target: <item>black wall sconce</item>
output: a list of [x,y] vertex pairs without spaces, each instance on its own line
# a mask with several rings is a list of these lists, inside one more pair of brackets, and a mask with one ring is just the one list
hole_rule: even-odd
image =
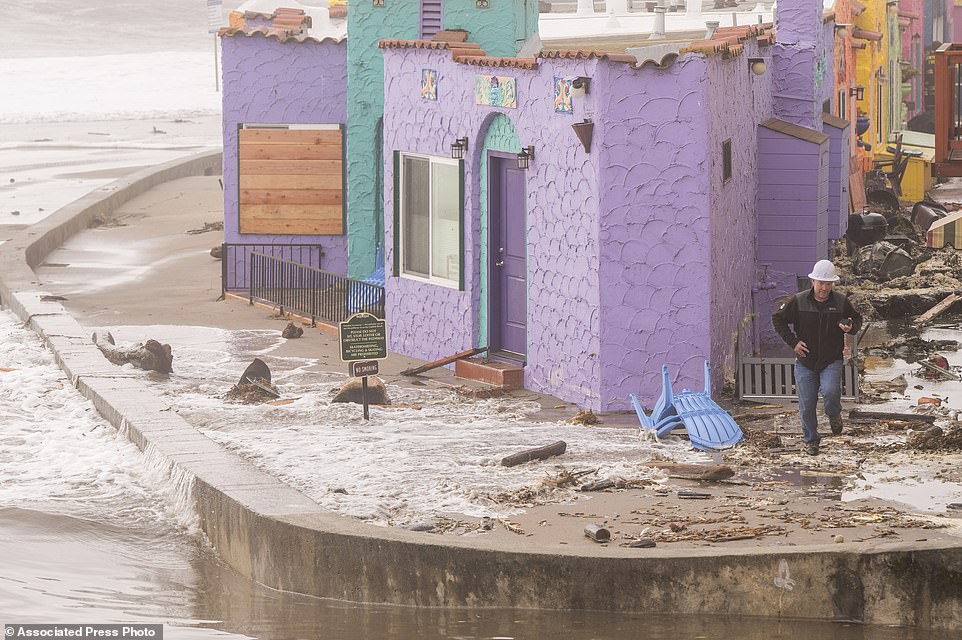
[[451,158],[453,159],[460,160],[464,158],[464,155],[468,147],[468,137],[462,137],[456,139],[454,143],[451,144]]
[[856,100],[860,101],[864,99],[864,86],[858,85],[860,86],[851,87],[849,90],[849,97],[855,96]]
[[582,97],[590,93],[590,87],[591,79],[587,77],[577,77],[572,80],[572,97]]
[[523,170],[527,170],[534,158],[535,152],[534,146],[532,145],[527,147],[523,147],[517,155],[517,161],[518,169]]
[[764,74],[767,70],[767,66],[766,62],[764,58],[748,58],[749,67],[753,74],[760,76]]
[[837,36],[841,38],[845,38],[848,36],[851,25],[843,23],[835,24],[835,32]]

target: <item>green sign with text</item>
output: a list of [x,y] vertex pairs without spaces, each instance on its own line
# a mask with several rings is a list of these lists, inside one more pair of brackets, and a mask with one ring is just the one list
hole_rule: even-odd
[[387,358],[386,321],[367,313],[359,313],[353,315],[346,321],[339,324],[339,332],[341,356],[342,361],[347,362],[383,359]]

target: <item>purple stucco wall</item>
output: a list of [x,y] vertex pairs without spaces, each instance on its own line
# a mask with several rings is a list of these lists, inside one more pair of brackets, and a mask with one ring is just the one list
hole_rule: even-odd
[[221,38],[223,55],[223,110],[225,243],[316,244],[323,246],[324,255],[320,267],[328,271],[345,273],[347,265],[346,235],[276,235],[240,234],[238,228],[237,126],[242,123],[307,124],[343,124],[346,120],[346,47],[344,43],[288,40],[284,42],[258,34],[249,36],[238,34]]
[[649,407],[661,392],[661,366],[668,363],[673,382],[700,390],[704,358],[709,356],[710,344],[708,339],[710,286],[709,226],[709,173],[706,71],[708,61],[700,55],[686,55],[664,71],[649,66],[637,71],[623,66],[604,67],[591,90],[598,86],[599,118],[606,123],[601,132],[599,160],[601,164],[601,339],[602,409],[626,407],[629,393],[636,393]]
[[[584,117],[584,102],[576,101],[574,115],[555,113],[553,103],[553,77],[594,76],[595,61],[543,61],[537,69],[493,68],[454,63],[449,52],[406,49],[385,49],[385,114],[384,118],[386,263],[390,274],[393,263],[393,150],[448,157],[451,142],[464,135],[469,138],[469,153],[465,160],[465,292],[403,277],[389,277],[386,284],[390,350],[431,360],[486,342],[486,336],[477,336],[480,266],[479,262],[480,233],[478,181],[481,146],[494,113],[502,113],[512,121],[522,145],[536,144],[536,157],[527,173],[528,286],[526,386],[584,406],[598,408],[600,378],[599,361],[598,239],[597,234],[598,201],[595,156],[586,154],[569,126]],[[518,109],[507,109],[474,105],[474,76],[489,74],[513,77],[517,82]],[[420,76],[424,67],[438,71],[438,101],[427,101],[420,98]]]
[[823,103],[827,100],[834,104],[834,22],[823,20],[821,0],[799,0],[795,2],[784,2],[777,5],[776,27],[777,43],[772,46],[772,66],[776,117],[791,123],[821,131],[820,115]]
[[[716,388],[721,388],[722,381],[735,373],[736,338],[743,353],[749,351],[752,343],[754,325],[751,321],[753,286],[761,274],[756,272],[757,257],[756,252],[757,233],[756,196],[758,168],[757,122],[766,120],[773,112],[773,75],[771,71],[759,76],[751,73],[746,62],[746,57],[766,57],[770,55],[768,48],[759,49],[754,41],[747,41],[744,55],[729,60],[717,55],[709,59],[709,104],[714,105],[709,118],[711,230],[711,315],[710,328],[712,377]],[[732,178],[723,182],[722,143],[728,139],[732,141]]]

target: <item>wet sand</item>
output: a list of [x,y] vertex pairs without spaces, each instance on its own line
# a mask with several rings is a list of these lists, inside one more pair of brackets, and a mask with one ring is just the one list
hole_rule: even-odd
[[[523,514],[490,523],[486,532],[480,519],[453,514],[431,520],[443,535],[485,536],[539,549],[589,553],[602,546],[583,535],[585,525],[600,524],[613,533],[609,545],[626,546],[638,538],[655,538],[659,547],[717,547],[727,549],[865,542],[957,541],[960,522],[951,512],[913,516],[914,508],[874,498],[842,501],[865,476],[912,460],[933,476],[962,462],[960,454],[899,452],[881,446],[879,429],[863,436],[825,437],[822,455],[814,458],[800,453],[798,420],[792,405],[756,408],[746,404],[731,407],[733,415],[760,414],[743,425],[753,432],[779,430],[781,446],[770,450],[742,445],[729,452],[700,456],[701,461],[730,464],[736,475],[725,482],[710,483],[660,477],[653,485],[591,493],[575,492],[576,486],[554,489],[532,499],[529,495],[505,496],[506,503],[527,509]],[[221,193],[216,177],[195,177],[168,183],[126,204],[101,226],[78,234],[37,269],[47,292],[67,297],[63,304],[84,325],[92,327],[143,325],[179,325],[280,331],[289,322],[268,310],[236,300],[220,301],[220,262],[210,257],[208,249],[222,242],[221,232],[185,233],[221,218]],[[281,343],[271,356],[316,359],[315,371],[344,373],[334,334],[307,327],[303,338]],[[472,383],[456,379],[448,369],[436,369],[416,379],[398,376],[400,371],[420,362],[396,354],[381,363],[382,377],[389,386],[444,388]],[[524,390],[509,396],[539,402],[545,410],[530,417],[538,421],[569,419],[578,407]],[[602,416],[603,424],[638,431],[635,416],[626,413]],[[559,476],[564,456],[537,463],[547,478]],[[703,500],[680,497],[678,490],[694,490],[711,495]],[[894,470],[886,482],[898,485],[902,481]],[[641,470],[649,460],[637,460]],[[891,437],[905,436],[893,430]]]

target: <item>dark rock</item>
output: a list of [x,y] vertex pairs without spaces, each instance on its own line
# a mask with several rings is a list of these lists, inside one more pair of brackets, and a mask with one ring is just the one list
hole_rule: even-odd
[[[362,404],[362,385],[361,378],[351,378],[339,389],[334,397],[331,401],[333,403],[351,403]],[[383,382],[376,376],[369,376],[368,381],[367,398],[368,404],[375,405],[390,405],[391,402]]]
[[239,385],[248,384],[252,381],[258,380],[270,384],[272,379],[270,370],[267,364],[258,358],[255,358],[251,364],[245,369],[237,384]]
[[868,245],[857,250],[852,257],[853,270],[858,275],[871,277],[884,281],[894,278],[911,275],[915,272],[915,262],[908,253],[892,244],[884,241]]
[[222,259],[223,255],[223,245],[217,245],[212,247],[210,251],[211,256],[216,259]]
[[282,332],[282,337],[287,339],[300,338],[304,332],[303,328],[296,325],[292,322],[289,322],[288,324]]

